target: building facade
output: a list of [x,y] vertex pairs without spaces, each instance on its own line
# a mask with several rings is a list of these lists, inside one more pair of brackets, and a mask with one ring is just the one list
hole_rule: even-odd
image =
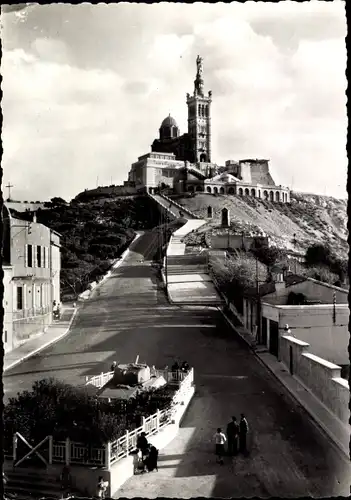
[[239,161],[229,160],[222,167],[213,162],[211,141],[212,137],[211,120],[212,90],[205,95],[204,90],[203,67],[203,60],[199,55],[196,61],[197,69],[193,94],[187,94],[186,99],[188,110],[188,132],[180,136],[180,130],[175,119],[170,115],[163,120],[159,129],[159,137],[152,142],[151,152],[138,158],[138,161],[132,164],[127,183],[135,188],[136,192],[152,192],[165,186],[180,194],[187,192],[225,195],[248,196],[272,202],[290,203],[290,189],[280,185],[276,185],[269,171],[269,159],[244,159]]
[[3,263],[2,267],[4,276],[3,277],[4,294],[3,301],[4,314],[3,323],[2,339],[5,353],[11,351],[13,347],[13,300],[12,281],[13,271],[12,266]]
[[[315,354],[336,364],[345,365],[349,363],[348,349],[349,337],[348,325],[349,321],[348,290],[331,285],[309,278],[292,274],[285,276],[281,273],[273,275],[275,280],[260,287],[260,306],[258,310],[255,294],[243,298],[243,317],[244,325],[253,336],[257,333],[256,326],[260,321],[261,343],[275,356],[280,357],[280,337],[287,334],[286,325],[288,325],[291,331],[290,335],[308,343]],[[300,298],[300,304],[295,303],[296,296]],[[257,315],[258,311],[260,316],[257,322]]]
[[12,304],[8,298],[8,324],[12,323],[11,335],[12,339],[8,344],[8,351],[16,347],[27,340],[33,335],[42,332],[52,321],[52,310],[53,300],[60,301],[60,267],[61,263],[60,248],[60,235],[47,227],[36,222],[36,216],[32,221],[24,220],[12,214],[4,204],[3,213],[4,228],[3,245],[4,260],[11,268],[11,278],[8,270],[7,275],[5,293],[6,298],[12,296]]

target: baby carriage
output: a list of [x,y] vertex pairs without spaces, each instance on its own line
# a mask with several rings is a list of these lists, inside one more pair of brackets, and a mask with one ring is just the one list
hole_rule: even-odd
[[142,454],[141,450],[137,450],[137,451],[134,455],[134,474],[139,474],[145,472],[146,472],[145,459],[145,455]]

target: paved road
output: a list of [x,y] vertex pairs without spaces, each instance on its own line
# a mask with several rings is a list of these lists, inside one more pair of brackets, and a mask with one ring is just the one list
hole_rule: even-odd
[[[287,497],[348,495],[351,473],[349,462],[320,431],[259,361],[235,336],[216,309],[198,309],[169,306],[152,268],[147,263],[139,264],[140,255],[150,256],[155,248],[157,235],[146,234],[137,241],[134,250],[123,264],[80,311],[71,334],[55,345],[5,374],[4,379],[5,387],[10,393],[20,389],[28,389],[37,378],[55,375],[68,381],[79,381],[81,376],[90,375],[108,369],[114,359],[123,362],[135,359],[140,353],[140,359],[156,366],[171,364],[176,356],[187,360],[195,369],[196,395],[189,408],[178,437],[160,453],[159,472],[131,478],[121,489],[118,496],[133,497],[225,497],[278,496]],[[232,413],[239,416],[240,412],[246,413],[251,428],[250,453],[248,457],[239,457],[234,464],[216,465],[214,461],[212,437],[217,426],[225,426]]]

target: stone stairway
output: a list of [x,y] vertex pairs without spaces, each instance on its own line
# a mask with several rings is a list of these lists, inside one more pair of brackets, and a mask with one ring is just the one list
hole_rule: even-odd
[[[61,488],[60,473],[54,470],[53,471],[37,468],[20,468],[16,469],[7,467],[3,469],[7,478],[6,485],[4,485],[5,494],[10,496],[9,497],[15,496],[16,500],[37,500],[43,497],[48,497],[54,499],[61,499],[63,491]],[[68,492],[82,497],[82,494],[72,487]]]

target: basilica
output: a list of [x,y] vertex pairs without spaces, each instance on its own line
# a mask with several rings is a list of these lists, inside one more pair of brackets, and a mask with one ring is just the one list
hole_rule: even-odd
[[199,55],[196,60],[197,69],[193,94],[187,94],[186,99],[188,110],[188,131],[182,135],[175,119],[170,115],[162,121],[159,131],[159,137],[153,141],[150,152],[140,156],[136,162],[132,164],[125,186],[134,187],[138,192],[145,191],[152,193],[166,187],[177,193],[189,192],[194,193],[207,193],[246,196],[251,196],[275,202],[290,202],[290,188],[276,185],[269,171],[269,161],[265,159],[243,159],[238,161],[230,160],[226,161],[224,166],[219,166],[212,161],[211,140],[211,116],[212,92],[204,93],[203,66],[203,60]]

